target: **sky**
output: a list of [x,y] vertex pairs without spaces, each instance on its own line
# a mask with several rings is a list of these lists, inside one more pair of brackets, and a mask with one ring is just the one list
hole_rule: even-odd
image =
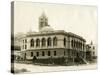
[[97,43],[97,7],[95,6],[76,5],[60,4],[41,3],[25,2],[15,2],[14,7],[14,34],[21,33],[25,33],[31,31],[29,30],[34,31],[38,31],[39,22],[39,18],[44,11],[45,13],[48,18],[48,24],[55,30],[65,30],[67,32],[71,32],[81,36],[85,39],[86,39],[87,43],[90,43],[92,41],[95,43]]

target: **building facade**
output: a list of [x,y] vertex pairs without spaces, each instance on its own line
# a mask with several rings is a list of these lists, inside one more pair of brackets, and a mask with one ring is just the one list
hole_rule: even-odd
[[28,32],[25,37],[21,38],[21,56],[23,59],[24,60],[42,59],[51,59],[49,58],[54,59],[65,58],[68,63],[69,58],[70,60],[71,58],[74,62],[74,59],[78,58],[85,59],[86,57],[86,40],[82,37],[73,33],[69,32],[65,32],[64,30],[55,30],[51,27],[50,26],[49,24],[48,26],[48,19],[45,15],[44,12],[39,18],[39,32]]

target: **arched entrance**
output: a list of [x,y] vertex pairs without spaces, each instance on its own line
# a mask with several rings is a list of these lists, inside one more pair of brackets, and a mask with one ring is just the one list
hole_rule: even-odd
[[33,60],[31,61],[36,62],[37,59],[36,56],[33,56]]
[[37,59],[35,55],[33,58],[33,60],[36,60]]

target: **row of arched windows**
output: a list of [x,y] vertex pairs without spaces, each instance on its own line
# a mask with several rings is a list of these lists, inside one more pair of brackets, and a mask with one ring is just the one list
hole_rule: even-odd
[[73,40],[72,39],[71,44],[72,48],[78,48],[82,49],[83,48],[84,50],[84,44],[83,44],[80,42]]
[[[48,47],[49,46],[52,46],[52,39],[50,37],[47,39],[43,38],[40,40],[41,39],[36,39],[36,47],[40,47],[40,43],[41,41],[41,46],[44,47],[46,46],[46,42]],[[53,39],[53,46],[57,46],[57,38],[55,36]],[[31,39],[30,42],[30,46],[33,47],[34,47],[35,40],[33,39]]]
[[[51,45],[56,46],[57,46],[57,40],[58,42],[57,37],[54,37],[53,40],[50,36],[49,38],[45,39],[47,38],[42,38],[41,40],[37,38],[36,40],[32,39],[30,41],[30,47],[35,47],[33,46],[40,47],[40,43],[42,47],[45,47],[46,45],[49,46],[53,46]],[[75,40],[71,40],[71,44],[72,48],[75,48],[84,49],[84,44],[83,44],[80,42]],[[65,37],[63,40],[63,45],[66,46],[66,42],[67,42]],[[25,42],[26,42],[26,41],[25,40]],[[36,44],[35,45],[35,43],[36,43]],[[26,48],[25,47],[25,49],[26,49]]]

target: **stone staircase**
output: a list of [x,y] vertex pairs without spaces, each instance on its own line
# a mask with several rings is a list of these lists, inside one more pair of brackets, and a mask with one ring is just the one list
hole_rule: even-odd
[[90,64],[83,58],[81,58],[85,64]]

